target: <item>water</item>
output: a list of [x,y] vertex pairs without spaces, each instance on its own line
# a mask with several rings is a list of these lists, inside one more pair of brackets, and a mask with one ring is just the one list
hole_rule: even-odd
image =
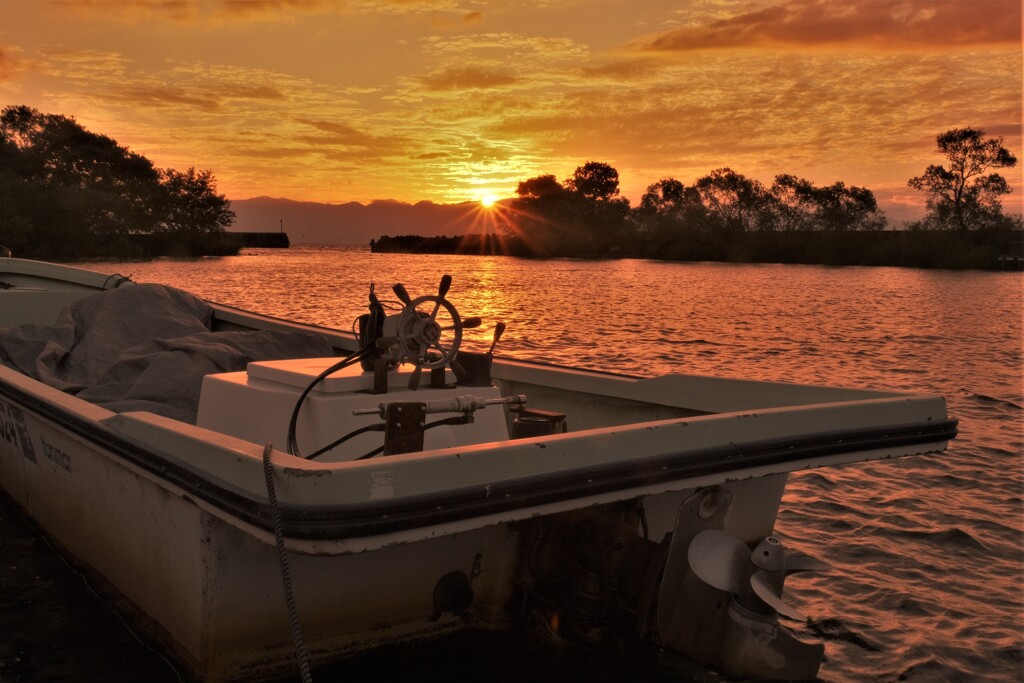
[[[646,261],[521,260],[502,257],[370,254],[366,249],[300,246],[287,250],[252,250],[231,258],[90,264],[90,268],[178,286],[210,299],[283,317],[347,329],[364,309],[370,282],[390,298],[389,285],[400,280],[414,297],[435,292],[442,272],[455,278],[449,297],[463,314],[484,317],[484,327],[467,333],[466,347],[486,351],[494,321],[508,323],[497,354],[642,375],[674,372],[939,393],[947,398],[950,412],[960,419],[961,434],[946,454],[799,473],[791,477],[776,529],[787,545],[830,561],[835,569],[818,577],[797,576],[786,583],[789,600],[813,618],[800,632],[825,641],[828,654],[819,674],[822,681],[1014,681],[1024,679],[1024,621],[1022,417],[1022,274],[881,268],[661,263]],[[414,674],[415,667],[395,680],[442,680]]]

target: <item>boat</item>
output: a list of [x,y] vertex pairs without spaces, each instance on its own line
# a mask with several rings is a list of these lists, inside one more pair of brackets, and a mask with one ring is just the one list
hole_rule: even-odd
[[[0,257],[0,480],[4,491],[46,534],[91,575],[130,617],[201,681],[264,680],[348,657],[391,645],[437,639],[465,630],[533,629],[553,646],[670,652],[730,676],[783,680],[814,679],[824,656],[824,644],[794,634],[806,617],[788,590],[801,572],[828,571],[827,561],[784,546],[773,529],[790,472],[942,452],[958,429],[942,397],[926,394],[672,374],[642,378],[507,358],[494,352],[504,326],[460,314],[447,275],[434,291],[413,297],[398,283],[390,301],[374,290],[352,294],[368,306],[353,332],[296,323],[200,299],[181,290],[52,263]],[[486,354],[461,349],[464,331],[493,326],[493,343]]]

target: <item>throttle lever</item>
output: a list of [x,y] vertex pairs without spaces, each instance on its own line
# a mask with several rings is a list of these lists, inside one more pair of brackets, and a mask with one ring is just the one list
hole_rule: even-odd
[[487,354],[493,356],[494,351],[497,344],[504,332],[506,328],[506,324],[503,322],[498,322],[495,328],[493,340],[489,350]]

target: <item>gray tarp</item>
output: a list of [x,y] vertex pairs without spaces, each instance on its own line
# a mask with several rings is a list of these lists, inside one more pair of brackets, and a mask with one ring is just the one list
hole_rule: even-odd
[[144,410],[194,423],[202,380],[206,374],[244,370],[249,361],[332,356],[334,352],[324,335],[274,331],[238,331],[210,332],[213,309],[203,301],[183,291],[159,285],[135,284],[87,296],[64,309],[53,326],[29,325],[0,328],[0,362],[63,391],[117,412]]

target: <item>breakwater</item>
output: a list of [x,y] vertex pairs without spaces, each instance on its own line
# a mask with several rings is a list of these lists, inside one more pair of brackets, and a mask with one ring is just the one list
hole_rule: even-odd
[[240,247],[257,248],[286,248],[290,247],[290,242],[288,234],[284,232],[229,232],[226,234],[238,242]]

